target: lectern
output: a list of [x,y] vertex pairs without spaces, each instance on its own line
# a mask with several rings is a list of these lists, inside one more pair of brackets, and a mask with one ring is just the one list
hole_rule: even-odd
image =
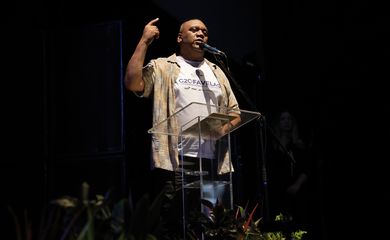
[[[177,148],[179,159],[179,163],[176,169],[182,177],[182,202],[183,234],[185,240],[186,227],[188,219],[189,203],[194,196],[187,193],[192,192],[196,192],[198,198],[207,200],[215,204],[218,200],[227,208],[233,209],[233,188],[232,175],[234,171],[231,156],[230,134],[234,131],[253,120],[261,117],[261,113],[239,109],[231,109],[213,105],[193,102],[182,108],[161,122],[160,122],[147,131],[154,134],[164,134],[177,138],[177,145],[169,147]],[[190,141],[195,139],[199,143],[196,156],[194,161],[189,162],[184,156],[188,150],[184,146],[185,141]],[[204,148],[211,149],[214,153],[214,159],[208,158],[202,154]],[[210,212],[208,208],[199,202],[201,212],[207,215]],[[232,126],[231,121],[239,115],[240,122]]]

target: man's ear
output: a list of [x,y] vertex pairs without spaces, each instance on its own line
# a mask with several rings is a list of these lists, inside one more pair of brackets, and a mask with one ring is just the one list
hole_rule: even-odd
[[180,32],[177,37],[177,42],[180,43],[183,39],[182,40],[182,35]]

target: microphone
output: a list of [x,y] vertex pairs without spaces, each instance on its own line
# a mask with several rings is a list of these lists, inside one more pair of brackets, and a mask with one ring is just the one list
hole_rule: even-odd
[[216,48],[209,45],[203,42],[202,42],[199,44],[200,48],[213,54],[216,54],[226,56],[224,52],[221,51]]

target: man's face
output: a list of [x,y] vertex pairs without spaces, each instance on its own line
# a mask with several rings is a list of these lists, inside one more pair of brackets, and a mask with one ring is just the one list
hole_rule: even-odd
[[182,24],[181,30],[178,36],[178,42],[183,45],[188,45],[197,48],[199,48],[199,43],[203,42],[207,43],[208,39],[208,32],[207,28],[203,22],[199,20],[191,20],[186,22]]

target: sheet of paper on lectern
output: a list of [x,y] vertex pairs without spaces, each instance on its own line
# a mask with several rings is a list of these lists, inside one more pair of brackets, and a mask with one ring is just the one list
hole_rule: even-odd
[[199,133],[199,127],[200,125],[201,135],[206,136],[216,136],[223,125],[227,124],[228,123],[237,117],[238,116],[219,113],[213,113],[201,120],[199,124],[197,120],[192,126],[191,126],[184,130],[183,130],[182,134],[185,135],[198,135]]

